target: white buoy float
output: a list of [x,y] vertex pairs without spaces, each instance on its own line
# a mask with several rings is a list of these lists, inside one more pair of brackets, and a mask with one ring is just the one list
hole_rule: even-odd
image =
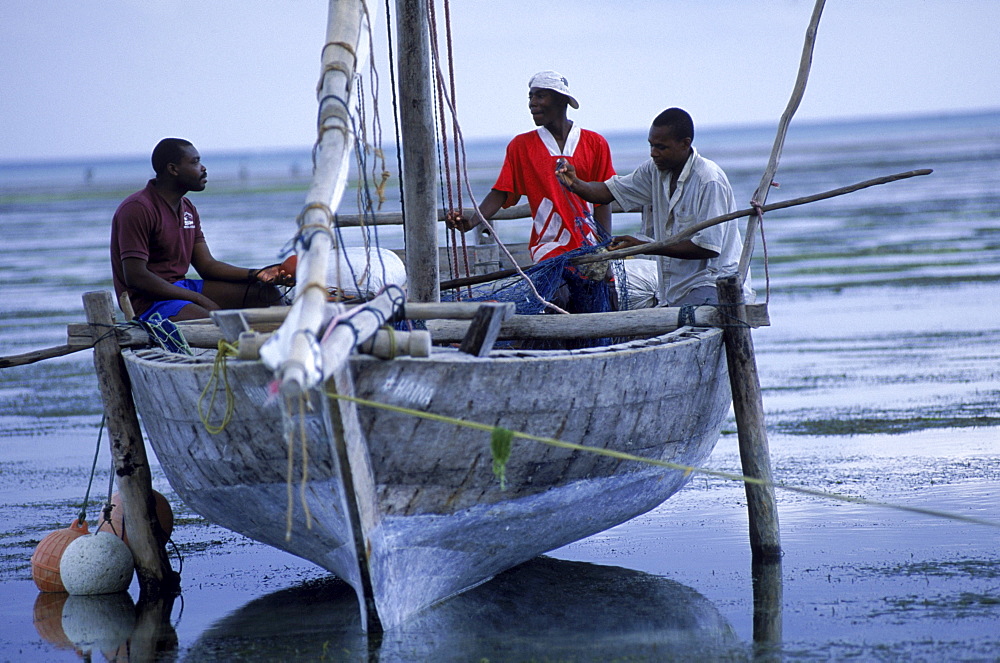
[[[64,604],[61,620],[61,625],[67,639],[78,649],[85,652],[99,650],[103,652],[113,652],[130,637],[136,624],[135,605],[130,595],[126,592],[96,596],[69,596]],[[108,660],[115,660],[104,654]]]
[[109,532],[99,532],[92,536],[81,536],[70,543],[63,553],[60,564],[60,576],[67,592],[72,595],[86,595],[107,594],[125,591],[131,583],[134,570],[134,561],[132,553],[123,541]]

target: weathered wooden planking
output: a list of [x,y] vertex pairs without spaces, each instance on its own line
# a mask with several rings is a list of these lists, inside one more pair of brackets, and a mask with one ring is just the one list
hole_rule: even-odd
[[[689,318],[685,319],[683,309],[675,307],[662,307],[606,313],[593,313],[566,315],[515,315],[504,322],[501,326],[499,338],[504,340],[533,338],[541,339],[593,338],[639,336],[648,336],[665,333],[676,329],[683,325],[701,327],[722,327],[744,324],[726,313],[724,308],[713,306],[699,306],[693,308]],[[470,324],[464,321],[428,320],[427,326],[436,342],[443,343],[459,342],[464,338]],[[770,325],[766,304],[747,306],[748,323],[753,327]]]

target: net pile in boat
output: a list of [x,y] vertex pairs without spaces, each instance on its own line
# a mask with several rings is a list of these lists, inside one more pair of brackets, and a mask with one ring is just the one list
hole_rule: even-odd
[[[605,250],[606,244],[585,246],[538,263],[524,270],[531,284],[519,275],[483,284],[441,293],[441,301],[489,301],[514,303],[518,315],[533,315],[551,312],[545,302],[550,302],[571,313],[595,313],[629,309],[626,271],[619,260],[578,265],[569,264],[573,258]],[[584,345],[610,345],[620,339],[602,338],[588,341]]]

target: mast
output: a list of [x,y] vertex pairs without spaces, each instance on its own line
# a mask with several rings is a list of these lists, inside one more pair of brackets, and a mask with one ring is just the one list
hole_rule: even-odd
[[434,128],[431,61],[427,4],[422,0],[397,0],[397,24],[400,113],[403,165],[402,181],[404,189],[403,200],[406,215],[404,228],[405,254],[409,300],[417,302],[435,302],[440,300],[436,197],[438,185],[435,134]]

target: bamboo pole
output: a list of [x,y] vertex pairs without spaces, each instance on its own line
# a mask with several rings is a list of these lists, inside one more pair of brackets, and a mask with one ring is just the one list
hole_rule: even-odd
[[126,370],[116,336],[106,332],[115,325],[112,295],[106,291],[84,293],[83,299],[86,316],[94,339],[94,362],[106,418],[110,446],[125,519],[129,527],[129,546],[134,556],[142,597],[153,599],[176,592],[179,588],[180,576],[171,569],[165,548],[166,537],[160,526],[156,515],[150,468]]
[[[353,78],[358,63],[367,60],[369,8],[354,2],[330,0],[326,31],[326,41],[321,54],[322,68],[317,94],[319,110],[313,176],[299,220],[299,259],[296,271],[296,298],[284,325],[288,330],[287,340],[279,353],[285,357],[276,373],[282,385],[296,384],[300,390],[310,387],[307,368],[316,361],[309,339],[316,336],[322,321],[327,295],[326,277],[328,260],[333,241],[331,229],[333,217],[345,190],[348,165],[354,144],[355,128],[351,113],[357,93]],[[377,3],[373,3],[371,11],[377,10]]]
[[[621,259],[644,254],[678,244],[704,229],[724,222],[757,214],[754,208],[749,208],[708,219],[662,240],[648,243],[639,246],[596,254],[577,257],[570,261],[574,264],[582,264]],[[778,202],[762,206],[760,212],[767,212],[789,208],[836,197],[872,187],[914,177],[932,174],[933,169],[917,169],[871,179],[819,193]],[[517,273],[515,269],[505,269],[486,274],[448,280],[441,283],[442,290],[459,288],[509,277]]]
[[[819,21],[825,4],[825,0],[816,0],[809,24],[807,28],[796,81],[788,103],[781,117],[769,161],[758,187],[752,198],[753,203],[760,206],[764,205],[777,170],[789,124],[801,101],[807,84]],[[755,237],[761,218],[755,214],[750,220],[747,226],[745,239],[739,265],[739,274],[744,282],[749,271],[749,265],[755,244]]]

